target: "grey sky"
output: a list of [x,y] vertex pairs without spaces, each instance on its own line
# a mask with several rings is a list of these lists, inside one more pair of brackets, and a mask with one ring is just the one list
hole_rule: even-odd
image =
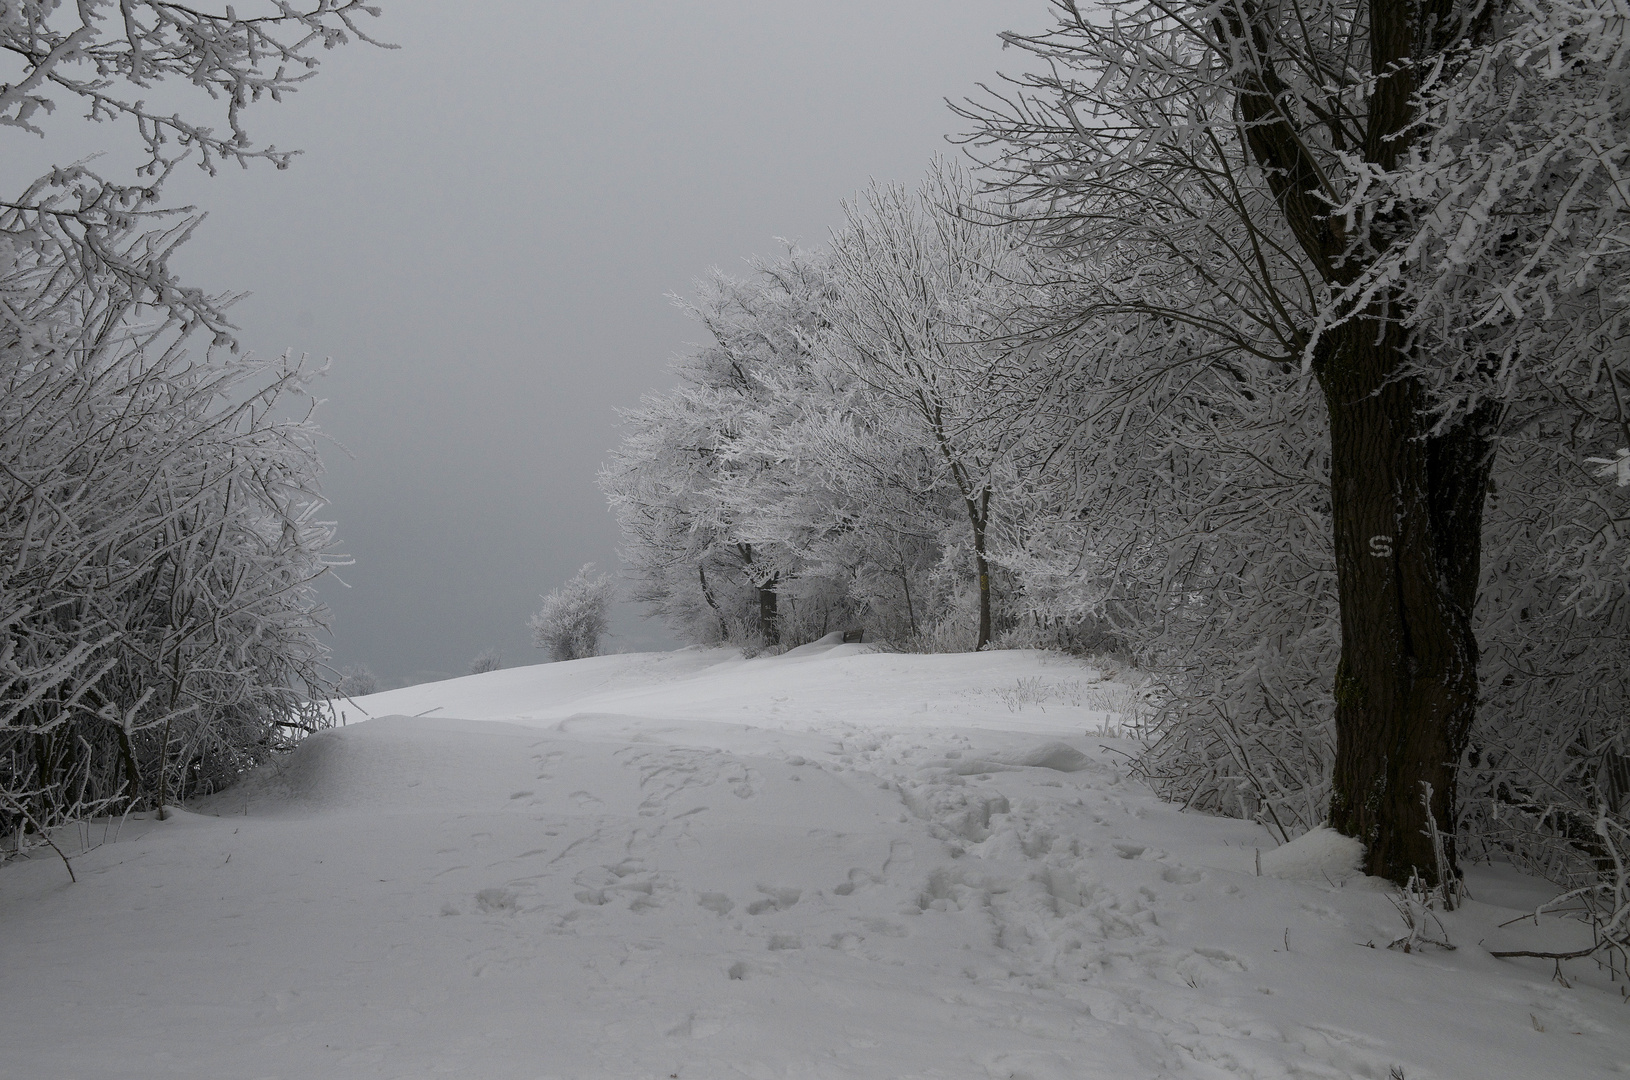
[[[458,672],[484,646],[502,647],[506,665],[537,661],[523,626],[538,597],[590,561],[615,569],[616,530],[594,476],[617,432],[613,410],[668,384],[666,364],[699,331],[665,299],[715,264],[730,272],[783,237],[819,244],[840,217],[839,202],[872,178],[915,181],[958,123],[943,104],[1019,62],[996,38],[1001,29],[1042,27],[1049,19],[1043,0],[884,0],[629,2],[385,0],[377,34],[403,46],[392,53],[354,45],[325,55],[320,75],[285,105],[258,104],[248,116],[252,136],[306,151],[293,168],[179,177],[170,196],[196,202],[211,214],[179,265],[196,284],[253,293],[236,311],[244,342],[262,354],[291,349],[334,358],[319,423],[351,453],[329,452],[326,488],[353,566],[339,572],[352,588],[326,587],[338,662],[365,662],[389,682],[430,670]],[[622,614],[615,648],[666,644],[662,630]]]

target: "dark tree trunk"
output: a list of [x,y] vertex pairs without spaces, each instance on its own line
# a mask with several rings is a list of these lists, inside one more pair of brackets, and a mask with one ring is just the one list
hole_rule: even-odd
[[123,800],[127,806],[135,806],[142,796],[140,775],[126,728],[121,724],[115,726],[118,740],[120,757],[125,773],[125,790]]
[[699,563],[697,568],[699,580],[703,597],[717,619],[721,641],[728,640],[729,634],[728,625],[707,581],[703,565]]
[[1337,746],[1331,812],[1332,827],[1367,844],[1367,872],[1402,882],[1415,872],[1434,882],[1438,873],[1432,823],[1445,831],[1447,870],[1454,874],[1455,773],[1476,708],[1478,651],[1470,619],[1478,578],[1482,510],[1489,472],[1488,416],[1479,414],[1440,436],[1427,437],[1417,381],[1396,376],[1403,357],[1397,325],[1364,318],[1351,320],[1322,343],[1314,365],[1329,406],[1332,458],[1331,493],[1343,646],[1335,687]]
[[[1342,644],[1335,687],[1337,747],[1330,818],[1334,828],[1367,844],[1367,872],[1404,883],[1414,871],[1435,882],[1437,870],[1433,823],[1444,831],[1446,872],[1455,875],[1455,770],[1476,708],[1478,652],[1470,618],[1479,576],[1481,519],[1489,475],[1491,414],[1475,413],[1447,432],[1428,437],[1423,385],[1406,375],[1401,297],[1382,295],[1320,340],[1313,363],[1330,416],[1331,493]],[[1276,73],[1266,10],[1242,0],[1219,9],[1217,33],[1246,45],[1234,77],[1247,152],[1262,169],[1288,226],[1317,274],[1337,288],[1355,282],[1365,268],[1366,251],[1385,250],[1390,223],[1383,216],[1360,243],[1330,214],[1320,171],[1282,101],[1295,96]],[[1414,142],[1416,71],[1434,55],[1481,32],[1495,5],[1466,20],[1454,0],[1370,0],[1369,67],[1378,77],[1366,99],[1362,152],[1365,161],[1390,170]]]
[[902,554],[901,563],[901,570],[903,593],[908,615],[909,632],[914,639],[918,632],[918,627],[910,591],[909,570]]
[[979,619],[976,646],[976,651],[984,648],[991,643],[992,635],[990,570],[983,544],[982,533],[976,537],[975,557],[979,589]]
[[767,645],[778,645],[780,641],[778,615],[778,595],[775,586],[777,580],[773,578],[758,587],[759,617],[761,632]]
[[987,554],[986,535],[989,518],[990,490],[982,491],[978,500],[970,499],[965,500],[972,528],[976,569],[979,593],[979,620],[975,651],[981,650],[991,643],[992,635],[991,594],[990,569]]
[[758,597],[760,631],[766,645],[778,645],[780,641],[778,617],[778,599],[776,589],[779,577],[773,574],[766,578],[760,578],[750,569],[754,560],[753,548],[748,544],[737,544],[749,578],[755,581]]

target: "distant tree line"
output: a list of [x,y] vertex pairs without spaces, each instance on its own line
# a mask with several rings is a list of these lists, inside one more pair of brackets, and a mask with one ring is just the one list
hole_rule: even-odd
[[1045,62],[961,108],[976,169],[940,164],[918,190],[878,185],[857,198],[829,245],[756,260],[745,278],[712,275],[686,305],[705,338],[675,364],[676,386],[627,412],[627,435],[602,472],[637,598],[691,639],[779,648],[854,624],[902,647],[975,649],[992,644],[1125,650],[1155,677],[1164,702],[1137,768],[1161,790],[1188,805],[1258,819],[1286,840],[1323,821],[1366,842],[1369,871],[1453,899],[1460,859],[1497,853],[1584,889],[1622,945],[1630,928],[1624,867],[1630,844],[1630,368],[1625,339],[1630,264],[1626,52],[1607,0],[1544,0],[1524,7],[1396,0],[1171,4],[1056,0],[1053,30],[1006,40]]

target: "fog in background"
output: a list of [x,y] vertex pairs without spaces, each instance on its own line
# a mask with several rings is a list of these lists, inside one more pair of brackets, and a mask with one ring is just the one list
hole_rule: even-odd
[[[226,168],[213,180],[186,168],[168,186],[168,202],[195,202],[210,215],[176,264],[191,284],[252,293],[233,310],[244,345],[261,354],[293,350],[333,359],[317,420],[338,445],[324,453],[331,510],[353,564],[324,585],[336,664],[366,663],[388,686],[462,671],[481,649],[501,648],[506,667],[542,660],[523,625],[545,592],[591,561],[615,573],[617,532],[594,476],[619,434],[615,409],[670,384],[666,365],[702,332],[667,300],[713,266],[745,274],[744,257],[776,250],[778,236],[817,246],[841,219],[840,201],[873,179],[915,182],[960,122],[944,105],[1021,64],[996,36],[1004,29],[1040,29],[1049,19],[1042,0],[826,0],[813,4],[704,0],[678,3],[383,0],[384,14],[367,29],[402,48],[391,52],[354,44],[325,55],[318,77],[283,104],[259,103],[246,114],[253,138],[305,150],[290,170]],[[12,187],[79,148],[114,145],[113,130],[57,116],[49,139],[2,166]],[[671,647],[666,631],[625,604],[616,616],[610,650]],[[97,166],[116,177],[135,164],[134,150],[117,150]]]

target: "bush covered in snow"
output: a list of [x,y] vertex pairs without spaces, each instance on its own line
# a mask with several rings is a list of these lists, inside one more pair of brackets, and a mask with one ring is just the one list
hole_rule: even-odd
[[[315,581],[335,559],[333,526],[321,520],[320,464],[305,360],[240,355],[224,310],[232,299],[185,286],[172,272],[171,257],[202,219],[158,203],[165,176],[189,157],[212,173],[222,162],[289,164],[291,152],[256,144],[241,127],[243,105],[279,96],[310,76],[313,49],[358,37],[358,3],[284,4],[268,15],[213,14],[147,0],[8,5],[0,13],[0,37],[21,71],[0,96],[0,128],[43,135],[30,118],[54,111],[57,98],[83,99],[93,119],[126,123],[140,135],[147,153],[134,184],[109,181],[80,164],[57,169],[0,202],[0,645],[0,832],[15,837],[14,851],[61,823],[101,811],[153,806],[220,787],[298,736],[330,723]],[[191,84],[224,106],[226,124],[147,107],[154,85],[168,77]]]
[[365,664],[349,664],[341,667],[335,689],[336,696],[347,697],[367,696],[376,693],[381,689],[378,678]]
[[600,642],[605,633],[608,609],[615,594],[615,582],[607,575],[592,577],[593,564],[587,564],[560,588],[543,595],[541,608],[529,621],[535,646],[548,651],[554,661],[565,661],[598,655]]

